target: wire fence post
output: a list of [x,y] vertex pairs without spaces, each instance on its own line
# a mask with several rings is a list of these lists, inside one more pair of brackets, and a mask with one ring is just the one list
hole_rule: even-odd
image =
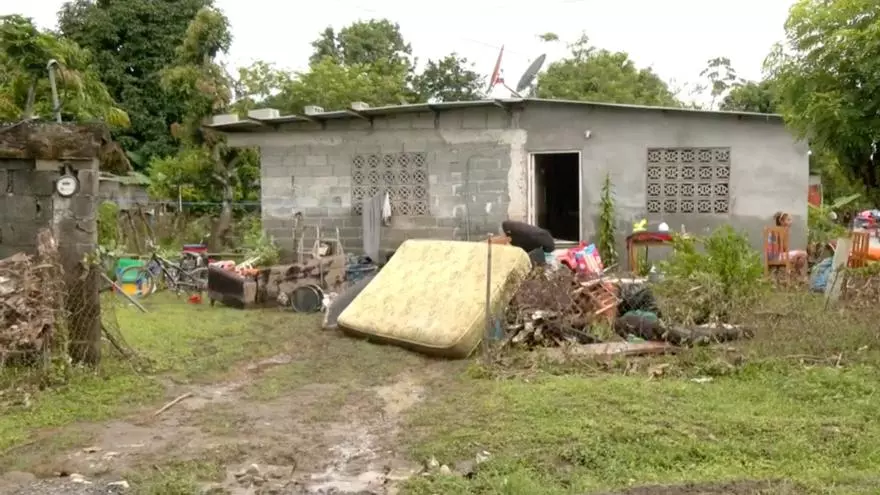
[[483,352],[486,359],[488,362],[490,345],[489,341],[492,336],[493,324],[491,301],[491,286],[492,264],[492,244],[491,236],[488,236],[486,241],[487,249],[486,281],[485,300],[485,313],[486,327],[483,339]]

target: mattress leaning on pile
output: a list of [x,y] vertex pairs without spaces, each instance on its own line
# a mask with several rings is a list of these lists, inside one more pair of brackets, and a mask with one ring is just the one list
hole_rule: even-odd
[[[486,296],[487,242],[477,242],[425,240],[408,240],[402,244],[388,263],[338,317],[339,327],[350,333],[403,346],[419,352],[451,358],[465,358],[478,346],[486,331]],[[529,257],[522,249],[504,245],[492,245],[492,261],[490,303],[493,314],[499,314],[530,269]]]

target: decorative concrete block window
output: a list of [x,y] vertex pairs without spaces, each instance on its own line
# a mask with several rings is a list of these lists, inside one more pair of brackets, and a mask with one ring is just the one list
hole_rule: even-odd
[[731,148],[715,147],[717,148],[648,148],[647,153],[647,210],[649,214],[728,214],[730,206],[729,197],[729,189],[731,154]]
[[430,216],[428,190],[429,183],[426,152],[402,152],[400,153],[372,154],[360,154],[352,156],[352,207],[355,215],[362,215],[362,201],[384,190],[388,192],[393,216]]

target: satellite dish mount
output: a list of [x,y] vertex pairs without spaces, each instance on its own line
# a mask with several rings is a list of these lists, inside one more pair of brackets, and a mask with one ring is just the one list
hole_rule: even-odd
[[533,61],[521,76],[515,89],[507,85],[502,74],[501,63],[504,50],[504,46],[502,46],[492,73],[489,86],[487,93],[491,91],[493,87],[499,84],[509,91],[515,98],[522,98],[521,93],[531,87],[536,77],[546,60],[546,54],[542,54]]

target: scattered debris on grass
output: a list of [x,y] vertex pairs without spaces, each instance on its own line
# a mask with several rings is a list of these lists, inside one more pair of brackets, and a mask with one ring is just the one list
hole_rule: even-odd
[[[555,347],[565,344],[585,344],[601,342],[601,338],[591,332],[592,325],[601,315],[616,311],[617,300],[608,282],[599,280],[582,282],[576,274],[568,269],[550,270],[543,267],[537,267],[532,270],[519,287],[506,311],[506,317],[508,337],[507,344],[529,347]],[[602,293],[607,293],[607,297],[602,297]]]
[[566,347],[571,354],[581,356],[630,356],[667,353],[675,346],[688,346],[705,345],[753,337],[753,331],[740,326],[722,323],[704,323],[700,325],[667,325],[661,319],[661,312],[649,286],[645,280],[606,278],[586,280],[570,270],[550,270],[536,266],[519,288],[507,309],[506,318],[508,335],[502,347],[515,346],[529,349]]

